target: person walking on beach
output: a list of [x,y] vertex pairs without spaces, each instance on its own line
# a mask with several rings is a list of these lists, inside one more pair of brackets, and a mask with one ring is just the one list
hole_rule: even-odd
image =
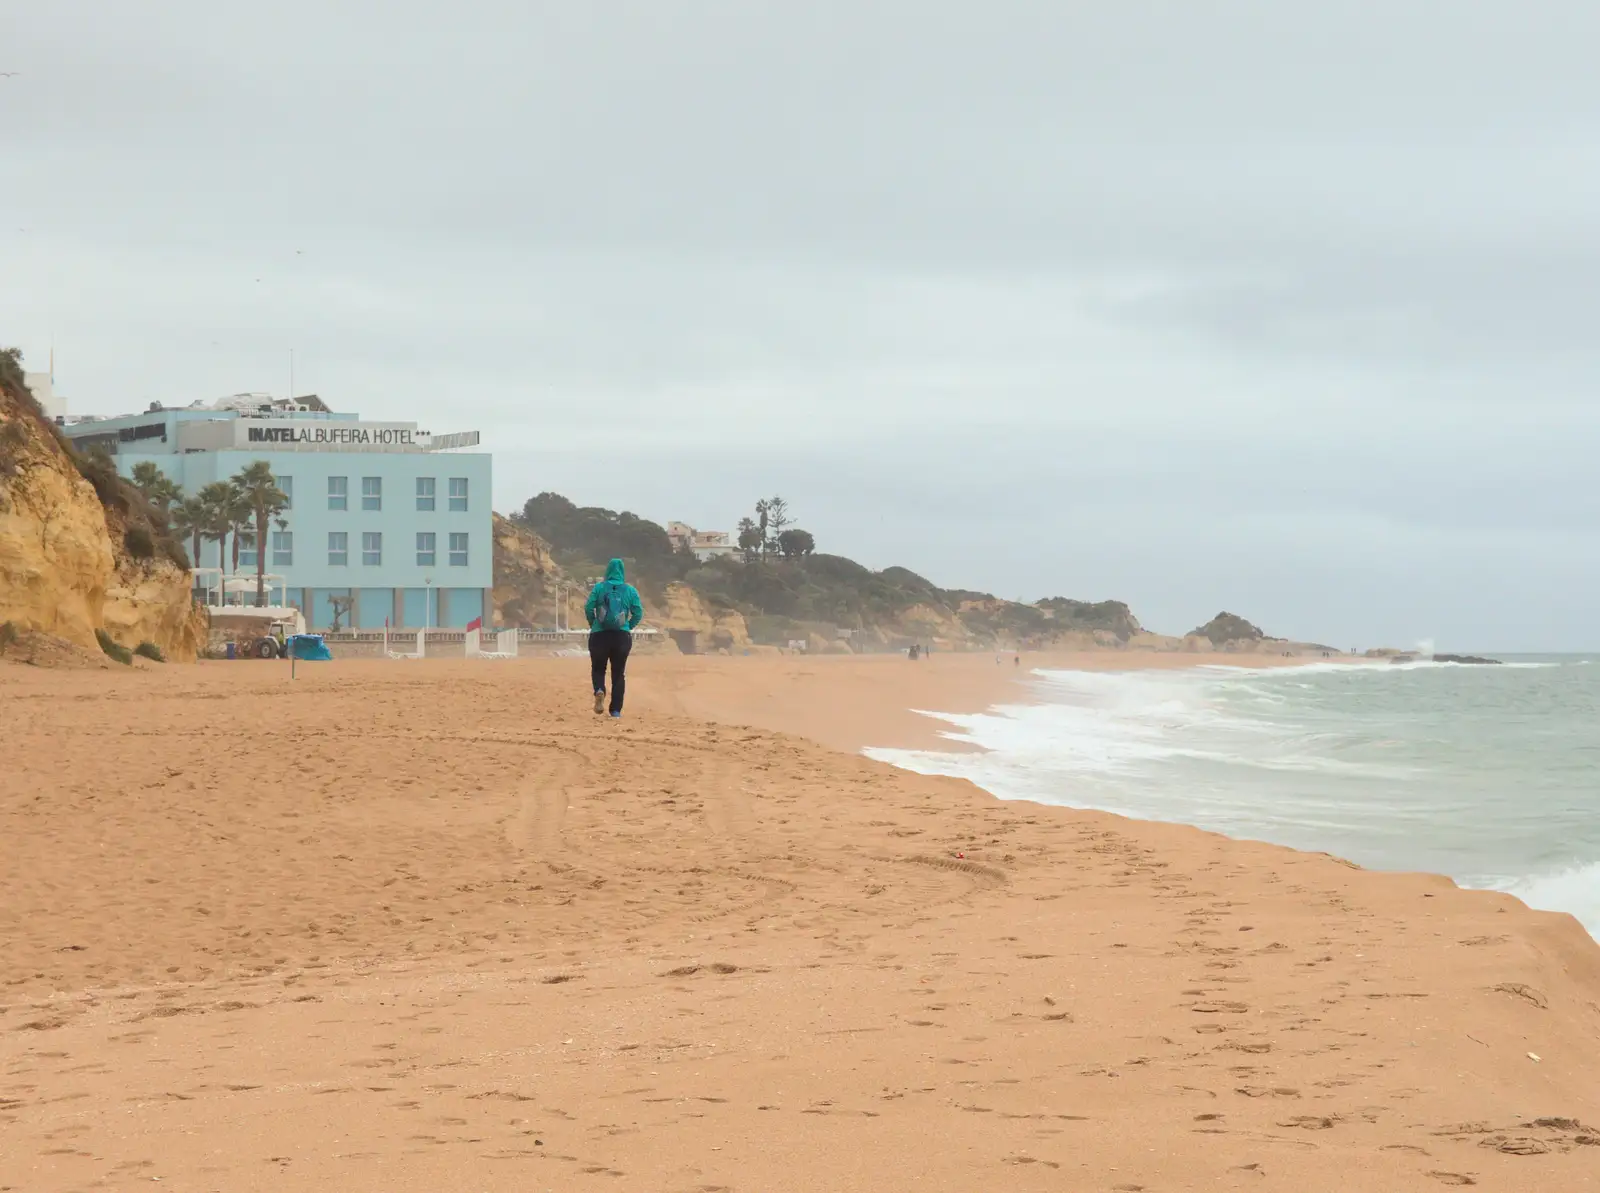
[[609,662],[611,674],[609,713],[612,718],[621,718],[625,693],[625,671],[632,644],[632,632],[643,619],[644,612],[637,589],[626,582],[624,565],[622,559],[611,559],[603,579],[595,585],[585,604],[585,614],[590,624],[589,649],[591,660],[594,713],[600,714],[606,711],[606,670]]

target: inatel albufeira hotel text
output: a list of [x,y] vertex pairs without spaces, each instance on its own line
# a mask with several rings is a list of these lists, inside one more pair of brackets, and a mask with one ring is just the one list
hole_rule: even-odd
[[[209,404],[118,417],[64,421],[62,429],[81,450],[99,447],[111,453],[124,477],[143,461],[151,461],[191,496],[212,482],[228,480],[256,461],[267,461],[290,506],[271,524],[265,571],[281,578],[289,602],[301,608],[310,629],[354,629],[462,627],[487,613],[492,583],[491,455],[470,449],[479,442],[476,431],[435,436],[412,423],[376,422],[329,410],[317,397],[284,400],[244,394]],[[204,541],[197,567],[232,571],[232,547],[221,560],[219,541]],[[242,535],[238,571],[254,576],[258,565],[251,527]]]

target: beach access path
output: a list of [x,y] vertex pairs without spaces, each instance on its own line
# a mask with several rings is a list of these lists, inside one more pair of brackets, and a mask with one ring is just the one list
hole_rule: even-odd
[[962,781],[911,775],[843,751],[860,744],[927,745],[936,727],[906,707],[977,708],[1020,690],[984,657],[929,659],[636,659],[625,721],[592,716],[583,660],[340,662],[316,667],[241,662],[68,673],[0,663],[0,1189],[18,1190],[648,1191],[1294,1190],[1586,1190],[1600,1165],[1600,951],[1573,920],[1428,876],[1371,874],[1332,858],[1101,814],[995,800]]

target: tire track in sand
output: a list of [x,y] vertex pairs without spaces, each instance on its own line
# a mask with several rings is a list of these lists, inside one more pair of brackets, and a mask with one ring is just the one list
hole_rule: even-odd
[[742,765],[737,757],[718,752],[700,757],[700,775],[697,783],[701,800],[702,811],[707,827],[718,841],[739,846],[750,838],[758,827],[753,798],[747,787]]
[[580,758],[564,749],[547,760],[541,757],[539,767],[519,788],[517,809],[506,823],[506,835],[509,844],[520,853],[548,857],[559,851],[563,843],[563,832],[571,799],[572,780],[580,774]]
[[[699,798],[700,815],[709,834],[711,852],[729,860],[711,871],[742,886],[747,894],[731,904],[695,912],[686,917],[689,923],[702,924],[730,918],[759,918],[774,905],[797,890],[796,883],[759,871],[767,857],[758,839],[759,825],[752,796],[748,790],[745,764],[739,756],[720,750],[695,750],[683,751],[694,758],[698,771],[693,785]],[[744,868],[752,864],[758,872]]]

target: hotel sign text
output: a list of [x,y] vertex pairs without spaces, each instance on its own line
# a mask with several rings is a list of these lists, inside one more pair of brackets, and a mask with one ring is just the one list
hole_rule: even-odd
[[403,428],[351,425],[295,426],[254,426],[246,425],[248,443],[277,444],[295,446],[368,447],[425,447],[429,436],[410,428]]

